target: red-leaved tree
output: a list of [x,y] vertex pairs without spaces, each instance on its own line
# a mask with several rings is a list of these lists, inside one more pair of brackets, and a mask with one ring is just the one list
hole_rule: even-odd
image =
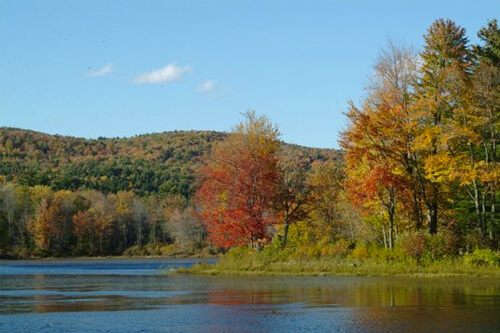
[[259,242],[269,238],[268,232],[271,225],[277,221],[272,208],[276,198],[279,179],[277,154],[280,146],[279,138],[279,130],[264,116],[257,117],[254,112],[245,113],[246,121],[238,124],[233,132],[229,134],[226,140],[218,144],[213,150],[204,167],[201,168],[201,183],[196,194],[196,201],[201,217],[205,224],[209,233],[209,239],[215,244],[226,248],[248,244],[255,246]]

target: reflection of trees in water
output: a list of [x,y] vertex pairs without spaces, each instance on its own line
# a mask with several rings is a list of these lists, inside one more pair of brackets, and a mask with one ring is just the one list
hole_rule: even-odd
[[441,306],[408,306],[386,307],[361,307],[354,309],[356,327],[366,327],[367,329],[357,331],[372,332],[497,332],[500,326],[499,307],[483,307],[467,305],[463,306],[448,304]]
[[[239,321],[263,330],[284,329],[296,318],[295,325],[304,325],[306,321],[310,325],[309,329],[316,327],[330,327],[331,331],[362,332],[492,332],[500,326],[499,308],[500,304],[500,281],[490,280],[429,279],[387,278],[362,278],[342,277],[338,278],[262,277],[218,277],[207,279],[207,303],[218,306],[205,309],[202,314],[219,321],[221,315],[228,316],[227,320],[231,322]],[[262,321],[260,315],[254,314],[256,318],[253,322],[249,317],[249,313],[262,313],[267,321]]]
[[490,280],[481,280],[461,281],[457,279],[428,279],[394,278],[357,278],[349,277],[325,278],[321,277],[311,278],[289,277],[242,277],[226,278],[222,277],[211,282],[208,294],[208,302],[219,304],[267,304],[305,302],[308,306],[327,305],[343,307],[377,307],[420,306],[424,307],[455,306],[469,306],[500,305],[500,281]]
[[[86,312],[160,309],[169,319],[169,325],[186,325],[194,322],[201,331],[210,326],[216,331],[285,331],[291,331],[378,332],[496,332],[500,326],[500,281],[491,279],[475,279],[463,281],[456,279],[428,279],[352,277],[241,277],[174,275],[130,276],[103,275],[97,276],[33,274],[5,280],[9,290],[19,290],[19,295],[1,299],[6,306],[13,306],[11,310],[3,309],[3,313],[30,312]],[[180,322],[179,315],[188,322]]]
[[[34,274],[19,279],[18,283],[11,286],[13,290],[28,291],[26,295],[15,296],[11,299],[4,299],[8,308],[4,313],[19,313],[34,312],[39,313],[62,312],[112,311],[117,311],[152,308],[155,300],[151,299],[153,304],[149,304],[150,300],[128,294],[133,290],[132,285],[121,284],[122,277],[110,276],[104,277],[93,276],[63,275]],[[142,286],[138,283],[132,283],[139,286],[139,290],[150,288],[151,284]],[[86,292],[98,292],[95,294]],[[165,304],[164,300],[159,304]]]

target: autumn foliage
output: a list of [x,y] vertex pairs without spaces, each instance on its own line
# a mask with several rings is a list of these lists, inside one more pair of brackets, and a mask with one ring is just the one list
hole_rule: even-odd
[[498,163],[499,118],[500,82],[498,56],[500,49],[500,30],[495,19],[478,33],[484,44],[471,47],[463,29],[451,20],[438,19],[431,25],[424,36],[425,43],[422,51],[418,54],[409,49],[389,43],[388,48],[382,52],[375,66],[373,79],[368,88],[369,93],[361,107],[351,106],[348,112],[349,126],[342,134],[341,146],[345,149],[346,187],[349,197],[371,220],[386,221],[375,227],[382,229],[388,247],[392,247],[397,229],[414,232],[426,227],[432,236],[444,229],[458,236],[479,231],[481,238],[498,247],[498,220],[497,213],[499,168]]
[[129,139],[107,139],[89,140],[58,137],[11,129],[0,129],[0,251],[13,249],[43,255],[61,255],[69,253],[84,255],[118,254],[131,247],[162,243],[185,243],[192,247],[213,244],[226,249],[247,244],[256,249],[267,243],[270,258],[280,258],[281,253],[295,248],[297,258],[351,253],[355,259],[367,258],[369,246],[382,247],[391,257],[401,249],[413,259],[422,260],[426,253],[432,258],[443,258],[448,254],[456,255],[481,247],[500,248],[500,221],[498,211],[500,196],[500,28],[494,19],[478,32],[479,45],[470,45],[465,30],[450,20],[438,19],[425,32],[421,53],[391,42],[378,56],[364,100],[358,105],[350,103],[346,115],[348,121],[340,139],[341,152],[281,144],[277,127],[267,118],[249,111],[231,133],[194,132],[147,135]]
[[276,197],[279,176],[277,155],[280,144],[278,140],[279,131],[266,117],[258,117],[253,113],[246,113],[246,123],[240,123],[225,141],[216,146],[205,166],[200,170],[201,178],[201,184],[196,195],[196,201],[200,209],[200,214],[204,221],[212,241],[216,244],[226,248],[238,245],[249,244],[256,245],[258,241],[263,241],[269,237],[269,228],[277,221],[273,211],[273,207]]

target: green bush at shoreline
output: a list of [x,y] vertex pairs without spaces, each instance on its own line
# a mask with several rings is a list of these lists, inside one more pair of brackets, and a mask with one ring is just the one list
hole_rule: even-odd
[[372,276],[394,276],[398,275],[411,276],[500,276],[500,252],[495,252],[488,249],[477,249],[462,255],[442,255],[433,257],[428,253],[421,253],[417,257],[409,255],[402,247],[390,250],[379,246],[358,244],[353,246],[341,240],[323,247],[322,251],[317,251],[315,246],[306,246],[282,249],[278,241],[272,243],[260,250],[244,247],[235,248],[222,255],[218,263],[214,265],[197,265],[187,269],[178,269],[177,273],[210,274],[261,275],[349,275]]

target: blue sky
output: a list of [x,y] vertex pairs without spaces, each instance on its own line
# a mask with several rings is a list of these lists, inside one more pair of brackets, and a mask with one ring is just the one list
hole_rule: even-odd
[[500,12],[500,1],[353,1],[153,1],[52,1],[0,0],[0,126],[20,127],[48,133],[84,137],[119,137],[174,130],[202,129],[228,131],[242,118],[240,114],[250,109],[266,115],[280,126],[283,141],[308,146],[337,148],[338,134],[346,124],[343,115],[349,100],[360,101],[374,62],[389,37],[419,49],[423,42],[422,35],[436,18],[449,18],[466,28],[471,42],[477,42],[476,31]]

